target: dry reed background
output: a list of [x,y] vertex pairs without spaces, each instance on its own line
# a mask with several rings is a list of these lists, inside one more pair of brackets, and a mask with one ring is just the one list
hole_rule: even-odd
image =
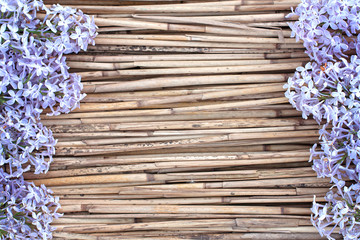
[[[104,0],[100,3],[94,0],[62,0],[60,4],[76,7],[95,16],[100,31],[95,43],[86,53],[68,56],[68,63],[72,70],[81,74],[87,95],[79,109],[69,114],[56,117],[43,117],[43,122],[50,127],[59,140],[54,162],[48,175],[27,175],[27,179],[49,186],[61,200],[63,217],[53,223],[57,228],[56,239],[246,239],[320,239],[309,220],[311,203],[315,193],[321,198],[329,187],[328,180],[317,179],[308,162],[310,146],[317,140],[318,127],[313,120],[302,120],[301,115],[289,105],[282,87],[296,67],[307,61],[302,45],[290,37],[290,32],[285,17],[291,8],[298,4],[299,0],[270,0],[212,1],[142,0],[134,1]],[[49,0],[48,5],[57,2]]]

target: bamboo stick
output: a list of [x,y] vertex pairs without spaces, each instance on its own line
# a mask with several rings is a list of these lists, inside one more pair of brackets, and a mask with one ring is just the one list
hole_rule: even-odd
[[[241,118],[239,119],[230,119],[208,120],[180,121],[167,121],[145,122],[138,122],[132,123],[128,122],[124,123],[113,123],[93,124],[71,125],[55,126],[52,128],[54,133],[71,133],[94,132],[121,131],[143,131],[170,130],[193,129],[220,129],[243,128],[271,127],[290,126],[295,126],[304,125],[304,121],[302,119],[286,118]],[[311,123],[314,124],[314,121],[307,121],[307,124]]]
[[[298,111],[294,110],[290,110],[262,109],[263,110],[252,111],[248,111],[244,110],[240,111],[200,112],[195,112],[173,115],[154,115],[150,114],[131,117],[124,116],[124,111],[115,111],[103,112],[102,119],[99,113],[93,114],[89,113],[81,114],[81,116],[85,118],[76,119],[77,115],[73,116],[71,113],[67,115],[61,115],[54,117],[42,116],[43,120],[42,119],[43,124],[48,126],[61,124],[62,125],[67,125],[92,124],[116,123],[137,122],[143,122],[166,121],[174,121],[197,120],[212,120],[227,119],[231,118],[235,119],[244,118],[263,118],[286,117],[292,117],[300,115]],[[95,116],[99,116],[98,118],[90,118]],[[62,119],[69,119],[66,121],[60,120]],[[91,117],[87,119],[86,116]]]
[[[259,128],[221,129],[186,130],[163,131],[125,132],[120,132],[119,134],[116,132],[111,132],[105,135],[105,134],[101,132],[69,133],[58,133],[53,135],[59,139],[58,146],[66,146],[66,144],[74,144],[71,142],[78,142],[78,144],[83,146],[90,145],[101,145],[121,143],[142,142],[163,141],[168,140],[185,139],[191,137],[199,137],[209,135],[219,134],[240,133],[263,132],[281,131],[302,130],[308,130],[319,129],[319,125],[315,125],[311,126],[296,126],[274,127]],[[123,138],[125,137],[134,137],[132,138]]]
[[[177,231],[169,232],[159,231],[153,235],[142,234],[138,232],[136,236],[128,235],[121,235],[120,238],[115,236],[107,237],[101,237],[100,240],[124,239],[128,239],[137,240],[141,239],[154,240],[164,240],[162,239],[170,240],[195,239],[201,237],[205,237],[210,240],[216,240],[220,238],[227,240],[250,239],[262,240],[263,239],[275,240],[283,239],[281,240],[296,239],[312,240],[315,239],[326,239],[320,237],[318,233],[296,233],[292,232],[282,233],[236,233],[206,233],[206,229],[202,231],[192,231],[186,232],[185,230],[183,234],[181,234]],[[341,234],[335,234],[334,237],[341,238]],[[166,235],[165,237],[162,235]]]
[[271,83],[282,82],[286,81],[289,76],[288,74],[251,74],[247,75],[229,75],[213,76],[209,75],[201,76],[197,76],[171,77],[167,78],[161,77],[144,79],[136,81],[128,81],[117,83],[104,85],[100,85],[92,86],[91,89],[84,89],[88,93],[118,92],[127,91],[135,91],[160,88],[199,85],[226,84],[236,84],[253,83],[254,81],[260,83]]
[[199,226],[219,226],[231,224],[234,224],[234,220],[228,219],[218,219],[218,222],[214,222],[214,220],[202,220],[180,221],[172,221],[152,223],[137,223],[131,224],[115,225],[110,225],[99,227],[93,227],[95,228],[88,227],[76,228],[66,227],[63,229],[69,232],[89,233],[98,232],[98,233],[103,232],[111,232],[128,231],[132,229],[134,230],[136,229],[140,230],[166,228],[172,227]]
[[99,237],[88,235],[90,234],[78,234],[74,233],[58,232],[54,232],[53,235],[55,237],[63,239],[80,239],[93,240],[97,240],[98,238]]
[[[311,233],[318,233],[318,231],[313,226],[309,227],[305,226],[293,227],[288,227],[260,228],[246,228],[227,226],[223,226],[225,227],[214,227],[209,230],[209,228],[200,227],[186,228],[184,229],[192,231],[207,230],[207,231],[216,233],[217,232],[231,232],[229,231],[238,232],[249,232],[247,231],[253,232],[257,231],[262,232],[272,232],[277,233],[286,232],[290,232]],[[174,227],[166,230],[173,231],[183,230],[183,228]]]
[[[197,161],[175,162],[177,163],[169,162],[165,162],[153,164],[143,164],[133,165],[129,166],[127,165],[108,167],[101,167],[88,169],[84,170],[82,169],[51,171],[48,172],[46,177],[54,177],[71,176],[88,175],[109,173],[115,173],[131,171],[154,170],[174,168],[202,167],[211,168],[217,167],[238,166],[255,165],[277,163],[302,162],[306,162],[309,160],[302,157],[295,157],[297,158],[275,159],[270,159],[248,160],[245,162],[237,161],[224,161],[226,160],[206,162],[202,161]],[[27,179],[31,179],[30,175],[26,175]]]
[[188,60],[192,61],[203,60],[225,60],[258,59],[267,59],[290,58],[308,57],[302,52],[298,52],[294,51],[289,53],[268,54],[264,53],[250,54],[169,54],[153,55],[149,54],[143,55],[114,55],[116,56],[108,55],[110,56],[102,55],[68,55],[67,59],[71,61],[76,61],[99,62],[123,62],[146,61],[167,61]]
[[144,174],[121,174],[123,175],[117,174],[119,175],[106,175],[96,176],[96,178],[90,178],[86,176],[84,177],[62,178],[51,179],[45,180],[34,180],[33,183],[39,185],[44,184],[48,186],[62,186],[74,184],[81,184],[85,182],[94,183],[120,182],[124,182],[124,183],[128,182],[145,181],[145,182],[149,180],[148,177],[152,175]]
[[[110,195],[110,198],[123,199],[141,199],[164,198],[170,198],[199,197],[217,197],[221,196],[225,197],[236,196],[271,196],[276,195],[281,196],[296,195],[294,189],[241,189],[231,190],[221,189],[211,190],[204,191],[200,190],[201,194],[199,193],[194,195],[193,191],[185,191],[179,192],[163,190],[162,191],[158,190],[153,192],[153,194],[142,194],[138,193],[130,194],[124,194],[118,195],[119,190],[115,188],[109,189],[101,188],[97,188],[89,189],[87,193],[85,189],[75,189],[57,188],[53,187],[55,194],[64,198],[75,198],[77,199],[86,197],[91,199],[98,198],[106,199],[107,194],[118,194],[116,195]],[[89,195],[91,194],[97,194],[95,195]]]
[[[129,152],[171,148],[178,147],[180,148],[187,147],[197,144],[197,148],[202,147],[214,147],[214,144],[208,144],[213,143],[225,141],[229,141],[230,140],[228,135],[219,135],[217,136],[209,136],[201,138],[186,139],[161,142],[142,143],[128,144],[122,144],[110,145],[102,147],[61,147],[57,148],[57,152],[59,156],[66,156],[70,155],[79,156],[84,156],[106,154],[111,154]],[[281,136],[287,134],[282,134],[271,133],[267,135],[272,137],[266,140],[258,139],[262,136],[254,137],[253,136],[252,140],[243,140],[236,145],[255,145],[259,144],[282,143],[287,143],[290,141],[294,143],[297,142],[309,144],[316,140],[317,131],[299,131],[295,134],[302,134],[297,137],[288,138],[284,138]],[[311,136],[315,137],[303,137],[302,135]],[[233,137],[232,140],[236,140]]]
[[[172,103],[166,104],[159,104],[148,106],[143,106],[136,109],[161,109],[168,108],[170,109],[188,107],[193,107],[210,106],[222,104],[236,104],[240,102],[242,102],[254,100],[254,101],[259,100],[268,100],[263,98],[255,99],[251,98],[247,99],[233,99],[235,100],[224,98],[220,98],[222,99],[213,99],[201,101],[183,102]],[[266,106],[269,108],[274,107],[275,108],[280,108],[281,105],[286,105],[285,101],[284,103],[280,103],[273,106],[272,107],[270,103],[270,107],[265,104],[262,106],[257,106],[261,108],[266,108]],[[274,94],[276,95],[271,95],[269,99],[285,98],[284,97],[283,95]],[[234,107],[233,110],[240,110],[245,108],[237,107]],[[44,113],[48,113],[50,111],[46,110]],[[91,103],[87,103],[86,105],[92,105]],[[253,109],[257,107],[252,107]],[[104,105],[107,106],[107,104]],[[217,110],[220,111],[222,110]]]
[[137,46],[135,45],[142,46],[158,46],[191,47],[202,47],[223,48],[238,49],[236,48],[243,49],[276,49],[283,48],[289,46],[297,46],[296,48],[302,49],[304,47],[300,44],[290,45],[277,44],[273,43],[263,43],[259,44],[255,43],[226,43],[220,42],[222,43],[210,42],[200,42],[178,41],[153,40],[141,39],[132,39],[110,38],[96,38],[96,44],[101,45],[120,45]]
[[[314,137],[311,144],[309,139],[298,138],[292,139],[290,144],[288,144],[291,140],[287,139],[267,141],[258,141],[258,144],[254,141],[250,143],[242,143],[227,145],[231,143],[229,141],[226,145],[222,144],[211,144],[191,146],[184,146],[180,148],[168,149],[161,149],[145,150],[141,151],[141,154],[147,154],[170,153],[174,153],[189,152],[193,153],[200,152],[210,152],[215,151],[219,152],[230,151],[263,151],[276,150],[280,151],[283,150],[300,149],[304,149],[308,150],[316,139]],[[125,155],[134,155],[139,152],[127,152],[121,154]]]
[[212,26],[216,26],[233,28],[246,29],[250,29],[247,25],[239,23],[224,22],[220,21],[205,19],[200,19],[192,18],[191,16],[185,17],[187,18],[172,16],[161,16],[143,15],[139,15],[135,14],[131,16],[136,19],[137,18],[144,19],[152,21],[160,22],[177,23],[181,23],[200,24]]
[[[76,199],[65,199],[60,201],[60,205],[70,205],[79,204],[86,205],[90,204],[105,205],[166,205],[185,205],[192,204],[190,205],[200,204],[198,205],[207,204],[219,204],[223,205],[228,204],[253,204],[286,203],[313,203],[313,196],[309,196],[293,197],[286,196],[281,198],[277,197],[268,198],[262,197],[216,197],[180,198],[158,199],[129,200],[119,199]],[[127,221],[121,222],[116,219],[111,221],[107,220],[105,223],[129,223],[132,221]],[[82,223],[78,220],[73,221],[57,221],[53,223],[60,223],[62,222],[70,224],[73,223]],[[83,221],[83,223],[91,224],[94,223],[100,223],[102,222],[97,220],[95,221]],[[326,201],[323,197],[321,198],[317,198],[317,202]]]
[[[121,234],[120,238],[119,235],[116,235],[108,237],[101,237],[100,240],[118,239],[137,240],[141,239],[154,240],[161,240],[165,239],[169,240],[190,239],[195,239],[203,236],[210,240],[218,239],[221,237],[228,240],[243,239],[304,239],[325,239],[323,238],[317,238],[318,233],[302,233],[307,235],[303,238],[301,238],[301,233],[290,233],[286,234],[282,233],[234,233],[230,234],[226,233],[214,233],[208,234],[205,230],[199,231],[184,231],[184,233],[179,235],[173,234],[175,232],[168,231],[163,234],[158,233],[161,231],[146,231],[147,232],[142,234],[138,233],[136,235],[130,234],[131,235]],[[340,237],[339,233],[336,235]]]
[[84,62],[68,62],[68,66],[71,68],[87,69],[106,70],[115,70],[133,68],[137,67],[148,68],[158,68],[191,67],[224,66],[248,65],[259,64],[266,64],[286,62],[293,62],[304,61],[309,60],[306,58],[298,58],[294,59],[290,59],[270,60],[229,60],[213,61],[209,60],[203,61],[165,61],[156,61],[130,62],[118,63]]
[[[125,5],[149,5],[151,4],[178,3],[182,2],[187,3],[195,2],[197,1],[187,0],[183,1],[177,0],[163,0],[159,1],[155,0],[139,0],[125,1],[109,0],[105,0],[100,3],[103,5],[117,5],[121,6]],[[98,2],[93,0],[81,0],[77,2],[77,4],[82,5],[98,5]],[[74,3],[74,1],[66,0],[62,0],[62,2],[61,3],[65,5],[72,4]],[[53,0],[46,0],[45,3],[50,4],[56,4],[59,3]],[[210,2],[215,0],[206,0]]]
[[[248,53],[257,53],[256,50],[236,49],[229,49],[207,48],[185,47],[167,47],[141,46],[113,45],[107,46],[109,45],[102,45],[98,46],[88,46],[88,52],[97,53],[111,52],[119,54],[120,53],[140,53],[144,52],[159,53],[243,53],[241,54]],[[269,52],[274,50],[263,50]]]
[[256,5],[250,6],[252,5],[242,6],[238,1],[238,6],[235,2],[230,5],[210,6],[207,4],[203,5],[198,3],[194,4],[164,5],[138,6],[98,6],[74,5],[70,5],[70,7],[75,8],[81,8],[84,12],[94,14],[101,12],[102,13],[106,12],[109,13],[145,13],[149,12],[154,13],[161,13],[165,12],[169,13],[180,12],[186,13],[193,12],[247,12],[266,11],[287,10],[291,8],[292,6],[296,6],[299,2],[295,2],[291,4],[275,5],[262,5],[260,6]]
[[59,141],[57,145],[59,147],[81,146],[91,146],[110,145],[114,144],[131,143],[140,143],[151,142],[170,141],[175,140],[190,139],[196,137],[205,137],[206,135],[179,135],[175,136],[165,136],[147,137],[129,138],[125,138],[93,139],[84,139],[80,141]]
[[[227,171],[217,171],[216,173],[206,172],[196,173],[192,172],[184,173],[176,173],[154,174],[149,173],[145,175],[149,183],[153,184],[153,181],[162,183],[164,181],[187,181],[191,180],[193,181],[197,180],[208,181],[208,179],[216,179],[221,180],[232,179],[236,179],[236,178],[244,180],[249,179],[256,179],[269,178],[269,176],[283,177],[306,176],[316,176],[309,168],[300,168],[295,170],[290,168],[291,169],[269,170],[266,171],[262,170],[249,170]],[[116,184],[109,184],[105,186],[124,186],[123,182],[129,185],[129,181],[120,180],[120,184],[116,179],[122,179],[123,174],[116,175],[112,175],[113,179]],[[184,186],[191,187],[198,186],[205,189],[207,185],[199,184],[201,185],[179,185],[179,186],[184,187]],[[145,181],[140,179],[138,181],[133,183],[136,185]],[[86,180],[86,176],[81,178],[73,178],[75,179]],[[156,187],[164,187],[167,185],[156,185]],[[168,187],[177,187],[178,185],[169,185]],[[97,178],[97,176],[87,176],[90,178]],[[36,175],[32,178],[43,178]],[[95,183],[91,183],[94,184],[88,187],[96,187]],[[145,186],[144,188],[150,188],[153,186]],[[103,175],[100,175],[99,178],[103,178]],[[33,175],[28,174],[30,178]],[[104,187],[102,184],[98,187]],[[129,177],[133,177],[133,175],[129,175]],[[109,183],[113,182],[110,179]],[[87,187],[85,186],[78,186],[81,187]],[[281,174],[278,172],[281,171]]]
[[[205,25],[207,26],[178,24],[162,22],[156,22],[135,20],[131,18],[119,18],[115,19],[103,18],[95,18],[95,23],[99,26],[118,26],[122,27],[143,28],[158,30],[170,31],[191,32],[209,33],[218,34],[248,36],[276,37],[281,36],[290,37],[290,32],[283,30],[276,30],[264,29],[262,30],[254,28],[240,29],[226,27],[220,26],[215,26]],[[268,6],[262,6],[268,8],[273,8],[275,7],[270,5]],[[211,7],[214,9],[221,10],[217,7]],[[283,5],[284,9],[289,6]],[[111,7],[111,11],[114,11],[113,7]],[[185,8],[181,8],[182,12]]]
[[[264,99],[249,100],[239,101],[229,101],[225,102],[217,101],[210,101],[198,103],[196,102],[193,104],[188,104],[174,103],[173,106],[166,106],[170,109],[165,109],[163,105],[142,106],[142,108],[161,108],[157,113],[168,114],[175,114],[187,112],[205,111],[224,110],[231,109],[236,110],[252,108],[260,106],[272,105],[284,103],[288,103],[288,99],[284,97],[274,97],[276,98]],[[114,110],[131,109],[135,109],[139,108],[139,102],[124,102],[123,104],[109,103],[100,103],[96,105],[90,103],[81,105],[84,107],[74,111],[75,112],[99,111]],[[158,100],[161,101],[173,101],[171,100]],[[157,111],[149,111],[151,112],[155,112]],[[80,114],[79,116],[85,116]]]
[[247,108],[259,106],[270,105],[278,104],[288,102],[288,98],[281,97],[279,98],[263,99],[259,100],[245,101],[229,103],[210,104],[208,105],[199,106],[183,107],[173,108],[171,112],[176,113],[191,112],[196,111],[209,111],[221,109],[224,110],[237,108],[241,109],[243,108]]
[[[255,84],[246,84],[246,83],[226,85],[211,84],[210,86],[205,85],[203,86],[199,86],[195,87],[190,85],[188,86],[175,86],[170,89],[154,90],[142,90],[134,92],[126,92],[104,93],[90,93],[86,97],[96,96],[100,97],[104,96],[105,97],[123,97],[124,100],[134,98],[139,98],[150,99],[156,97],[176,96],[181,95],[196,94],[209,92],[229,90],[232,89],[242,89],[258,87],[265,86],[273,86],[279,84],[280,80],[276,81],[272,82],[262,82]],[[114,83],[114,81],[107,82],[101,81],[96,81],[94,82],[88,82],[84,84],[86,88],[95,87],[103,85],[110,84]],[[131,79],[131,81],[138,80],[142,80],[137,78]]]
[[145,100],[124,102],[110,103],[88,103],[82,104],[81,108],[77,111],[97,111],[101,110],[105,111],[110,110],[117,110],[124,109],[139,108],[147,106],[152,106],[162,104],[175,103],[193,101],[203,101],[220,98],[236,96],[256,94],[270,92],[277,92],[282,91],[283,87],[282,83],[277,85],[269,86],[253,88],[242,89],[222,91],[187,95],[170,97],[166,98],[158,99],[151,99]]
[[[181,179],[191,180],[209,178],[209,176],[195,176],[188,173],[186,176],[176,175],[144,174],[139,173],[137,174],[122,174],[86,176],[66,177],[35,180],[33,182],[38,185],[43,184],[50,186],[55,186],[83,184],[110,183],[128,183],[132,181],[137,182],[145,182]],[[246,181],[234,181],[209,184],[211,183],[203,184],[177,185],[162,185],[162,187],[170,187],[185,186],[193,188],[195,187],[204,188],[227,188],[253,186],[271,186],[285,184],[288,180],[287,184],[296,184],[300,182],[305,183],[312,183],[317,180],[315,178],[309,177],[302,180],[298,178],[266,180]],[[310,173],[303,170],[295,175],[291,172],[286,174],[286,171],[282,170],[284,172],[283,177],[306,176],[314,176],[315,174],[310,171]],[[274,175],[280,177],[279,173],[274,173],[267,175],[255,171],[250,173],[251,179],[256,178],[268,178]],[[317,181],[320,183],[328,183],[327,179]],[[143,186],[140,188],[148,188],[152,186]],[[210,175],[210,179],[214,177]],[[158,189],[161,186],[157,185]],[[250,178],[245,175],[244,177]]]
[[[305,215],[310,214],[310,209],[304,208],[278,207],[252,206],[222,206],[204,205],[200,208],[195,205],[159,205],[155,206],[149,205],[113,205],[109,206],[92,204],[93,205],[87,205],[87,208],[90,213],[150,213],[148,212],[160,213],[219,213],[252,214],[295,214]],[[214,224],[221,224],[220,221]]]
[[124,27],[103,27],[97,30],[97,32],[101,33],[112,32],[123,31],[125,32],[129,31],[142,30],[146,30],[146,28],[140,28]]
[[304,63],[300,62],[295,62],[293,63],[287,63],[256,65],[234,66],[222,66],[214,68],[214,67],[185,68],[154,69],[123,70],[111,71],[104,71],[82,72],[78,74],[85,80],[106,77],[133,76],[136,75],[153,75],[176,74],[206,74],[209,72],[213,72],[214,74],[221,73],[238,73],[242,72],[246,73],[253,72],[280,71],[278,70],[293,70]]
[[[180,184],[180,183],[168,185],[151,185],[132,187],[120,187],[118,190],[120,194],[124,195],[128,194],[133,195],[137,193],[135,192],[140,192],[144,195],[152,195],[166,194],[166,196],[182,196],[182,194],[190,193],[192,191],[196,190],[197,193],[194,193],[194,196],[203,196],[200,194],[205,194],[205,196],[212,196],[212,195],[207,195],[207,192],[211,193],[212,192],[224,192],[226,193],[230,190],[219,190],[222,188],[247,188],[250,186],[244,184],[256,184],[253,186],[258,186],[265,183],[264,187],[289,186],[294,186],[304,184],[311,184],[316,183],[316,178],[312,177],[304,177],[302,181],[300,176],[312,176],[309,174],[299,174],[297,178],[289,178],[289,175],[283,176],[278,176],[278,179],[257,180],[235,181],[224,182],[206,183],[202,183]],[[251,189],[247,189],[241,194],[250,195],[254,191]],[[323,181],[319,181],[319,184],[325,186],[330,186],[328,181]],[[269,188],[267,195],[273,195],[272,189]],[[246,177],[252,179],[257,177]],[[286,184],[287,179],[290,184]],[[208,189],[217,189],[215,190],[206,190]],[[287,178],[282,180],[281,177]],[[238,192],[235,189],[234,192]],[[213,195],[216,196],[220,195]]]
[[[123,98],[117,94],[109,93],[103,94],[89,94],[84,100],[83,98],[83,103],[109,103],[129,101],[138,101],[154,99],[156,97],[141,97],[131,96]],[[217,102],[229,101],[250,100],[270,99],[272,98],[283,97],[284,93],[279,91],[279,92],[262,93],[258,94],[242,95],[226,97],[217,98]],[[179,90],[174,90],[172,94],[168,97],[177,96],[181,96],[183,91]],[[190,91],[198,94],[202,92],[216,92],[210,89],[208,90]],[[196,104],[199,105],[200,103],[195,101],[187,102],[192,105]],[[163,103],[158,105],[151,105],[155,108],[163,106]],[[177,102],[179,103],[173,103],[170,105],[176,105],[178,106],[183,103]],[[156,99],[161,99],[167,98],[166,96],[160,96]],[[206,100],[202,102],[203,103],[209,103],[211,100]],[[149,110],[150,106],[145,106],[141,108],[148,108]],[[234,89],[238,89],[235,86]],[[167,94],[165,90],[164,94]]]
[[73,158],[75,157],[65,158],[55,157],[52,166],[101,166],[106,165],[129,164],[143,163],[154,162],[164,162],[169,161],[173,162],[184,161],[195,161],[193,160],[201,161],[224,160],[247,160],[267,158],[271,158],[298,157],[302,157],[305,159],[309,158],[309,154],[308,151],[297,150],[293,149],[293,151],[289,152],[269,152],[260,154],[258,153],[235,152],[223,153],[212,152],[206,153],[183,153],[179,154],[175,153],[162,154],[158,154],[129,156],[116,156],[104,158],[103,156],[99,157],[81,157]]
[[[152,40],[156,40],[179,41],[212,42],[224,43],[228,42],[233,43],[250,43],[248,42],[255,43],[263,44],[278,43],[293,43],[291,44],[298,43],[293,39],[287,38],[282,41],[278,38],[270,38],[248,37],[239,37],[223,36],[219,36],[200,34],[167,34],[169,35],[163,34],[101,34],[97,36],[97,39],[129,39]],[[189,18],[185,19],[188,20]]]
[[[308,150],[311,146],[311,144],[306,144],[298,142],[300,141],[295,141],[295,143],[288,144],[289,140],[287,143],[267,143],[261,144],[245,145],[237,144],[239,145],[225,146],[201,146],[197,145],[196,147],[191,146],[178,149],[177,148],[171,149],[151,150],[147,150],[141,151],[141,154],[148,154],[171,153],[180,153],[184,152],[193,153],[202,152],[200,153],[209,152],[222,152],[226,151],[230,152],[235,151],[267,151],[272,150],[279,151],[296,149],[297,150]],[[139,152],[126,152],[121,155],[135,155]]]
[[[167,219],[172,217],[177,219],[182,218],[186,219],[193,218],[197,215],[193,214],[177,214],[173,213],[167,214],[162,214],[158,213],[154,214],[147,213],[125,214],[127,213],[119,214],[112,213],[110,214],[84,214],[67,214],[62,217],[70,219],[72,218],[79,219],[97,219],[104,220],[113,218],[120,219],[136,218],[137,219],[150,219],[154,218]],[[299,225],[304,226],[311,225],[310,218],[309,216],[293,215],[284,215],[266,214],[268,215],[260,214],[253,215],[241,214],[221,214],[217,215],[211,214],[199,214],[200,218],[205,219],[210,219],[217,218],[216,215],[219,218],[235,218],[240,220],[246,220],[250,218],[261,219],[267,219],[271,221],[273,220],[277,221],[279,219],[287,219],[291,221],[295,220],[299,220]]]
[[210,19],[220,21],[229,21],[245,23],[267,22],[277,21],[278,22],[296,20],[297,18],[298,17],[294,16],[290,18],[286,17],[287,13],[268,13],[264,14],[254,14],[234,15],[223,15],[217,16],[213,15],[203,16],[195,16],[192,18],[201,19]]

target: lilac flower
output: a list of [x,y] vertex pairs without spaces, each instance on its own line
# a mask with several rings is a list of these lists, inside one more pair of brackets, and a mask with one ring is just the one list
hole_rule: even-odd
[[17,102],[17,103],[21,105],[25,103],[24,102],[21,98],[22,98],[22,92],[21,90],[16,92],[16,93],[12,90],[11,90],[8,92],[10,96],[9,95],[9,99],[6,103],[10,105],[12,105]]
[[326,194],[325,199],[327,202],[323,204],[316,203],[315,198],[313,203],[311,220],[313,224],[318,230],[321,236],[325,236],[329,239],[336,239],[331,237],[332,233],[338,232],[346,239],[358,239],[360,236],[360,201],[359,197],[360,183],[353,184],[349,187],[345,186],[343,180],[342,182],[338,182],[333,186],[336,190],[332,190]]
[[353,0],[338,1],[334,0],[303,0],[291,15],[299,15],[298,21],[289,24],[292,30],[292,36],[299,40],[303,40],[306,51],[312,61],[304,67],[297,68],[293,77],[289,78],[288,83],[283,87],[287,89],[285,96],[289,98],[289,102],[298,110],[302,112],[304,118],[312,116],[318,123],[324,125],[319,132],[321,150],[316,144],[311,148],[310,160],[313,164],[313,168],[317,173],[318,177],[329,177],[338,191],[331,191],[325,196],[327,204],[319,204],[314,201],[312,209],[312,222],[322,236],[333,239],[332,233],[337,232],[343,235],[344,239],[360,239],[360,233],[360,101],[360,38],[358,32],[360,28],[359,22],[360,2]]
[[293,12],[288,16],[298,15],[299,17],[298,21],[289,24],[292,30],[292,36],[296,36],[296,40],[304,40],[304,45],[311,59],[317,61],[320,65],[327,61],[335,60],[335,58],[346,57],[347,55],[346,51],[355,49],[355,47],[348,38],[355,39],[357,36],[356,30],[359,29],[359,21],[358,14],[360,7],[357,1],[345,0],[346,1],[326,0],[321,1],[309,0],[303,0]]
[[14,175],[18,175],[25,171],[30,169],[23,166],[29,165],[27,167],[33,166],[35,173],[46,173],[52,160],[52,156],[55,152],[54,146],[56,142],[52,135],[52,132],[46,128],[40,123],[30,118],[26,117],[24,112],[20,112],[16,110],[12,110],[9,107],[1,112],[0,123],[0,128],[1,138],[0,143],[2,147],[3,164],[7,164],[12,171],[12,173],[0,173],[0,176],[8,178],[12,177]]
[[[51,132],[40,123],[40,115],[45,107],[51,110],[50,115],[56,115],[69,112],[79,106],[79,102],[85,95],[81,94],[82,86],[80,77],[75,74],[69,74],[65,59],[64,54],[86,50],[88,44],[94,44],[94,38],[96,34],[96,27],[93,19],[79,11],[58,5],[48,8],[40,1],[12,0],[10,1],[0,2],[0,8],[3,16],[0,21],[7,22],[0,27],[1,38],[0,43],[0,132],[3,136],[0,141],[2,148],[2,165],[8,164],[11,172],[0,174],[0,177],[8,178],[17,176],[31,168],[37,173],[45,173],[48,169],[54,150],[55,141]],[[35,19],[38,10],[45,10],[47,17],[43,20]]]
[[[93,19],[78,10],[57,5],[47,8],[42,1],[34,0],[0,0],[0,8],[1,14],[0,25],[0,192],[0,239],[52,239],[50,224],[53,218],[60,216],[55,212],[59,207],[58,200],[51,196],[51,192],[43,186],[38,187],[24,181],[21,175],[25,172],[32,170],[35,174],[46,173],[54,155],[56,142],[51,131],[41,124],[40,114],[46,109],[50,109],[49,115],[56,115],[69,112],[79,106],[79,102],[85,95],[81,94],[82,86],[79,75],[69,73],[64,54],[75,53],[87,49],[88,44],[95,44],[96,26]],[[47,14],[44,19],[37,19],[37,11],[42,11]]]
[[44,187],[46,186],[37,187],[32,183],[26,182],[21,176],[21,178],[10,180],[0,180],[0,239],[12,239],[16,240],[21,239],[51,239],[54,228],[50,226],[51,222],[61,216],[57,211],[60,207],[58,198],[51,197],[52,192]]
[[57,31],[56,27],[52,24],[50,20],[46,20],[45,24],[46,22],[46,24],[53,33],[56,33]]
[[0,10],[2,13],[11,12],[15,11],[17,6],[12,2],[5,0],[0,0]]

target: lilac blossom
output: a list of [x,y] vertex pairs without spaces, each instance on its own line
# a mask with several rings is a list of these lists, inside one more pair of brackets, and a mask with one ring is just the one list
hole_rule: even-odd
[[310,160],[313,164],[313,168],[317,173],[318,177],[327,177],[335,185],[325,198],[327,202],[323,204],[316,203],[315,198],[312,209],[312,223],[318,230],[321,236],[325,236],[329,239],[334,239],[331,234],[340,233],[346,239],[360,239],[360,233],[360,108],[360,39],[359,35],[360,25],[360,1],[350,0],[303,0],[289,16],[298,15],[298,20],[289,24],[292,31],[292,36],[298,40],[302,40],[311,61],[303,67],[297,68],[294,76],[288,79],[288,83],[283,87],[287,89],[285,95],[296,109],[301,111],[304,118],[313,117],[322,127],[319,133],[320,143],[313,146],[310,151]]
[[[87,49],[88,44],[94,44],[94,39],[97,33],[94,19],[78,10],[57,5],[47,8],[42,1],[25,0],[0,1],[1,16],[0,21],[0,109],[1,113],[0,122],[0,128],[2,152],[2,159],[0,166],[9,165],[9,172],[0,171],[0,177],[18,177],[24,172],[31,169],[37,173],[46,173],[52,160],[52,156],[55,152],[54,147],[56,143],[50,130],[40,123],[40,115],[44,109],[49,109],[48,115],[57,115],[70,112],[79,106],[79,102],[85,96],[81,93],[82,87],[80,75],[69,73],[64,54],[75,53]],[[41,10],[46,12],[45,18],[41,20],[36,17],[36,13]]]
[[0,180],[0,239],[12,239],[16,240],[21,239],[51,239],[54,228],[49,224],[54,220],[62,215],[57,212],[60,207],[58,197],[53,197],[52,192],[43,185],[39,188],[32,183],[26,182],[22,177],[14,179]]
[[320,132],[321,143],[320,141],[321,151],[317,150],[315,144],[311,151],[311,155],[310,159],[313,163],[313,168],[317,173],[319,177],[327,177],[341,180],[346,179],[353,180],[360,183],[360,120],[358,115],[353,118],[349,118],[350,114],[345,116],[339,121],[337,125],[330,128],[328,124],[325,124]]
[[[58,199],[51,196],[52,193],[43,186],[37,187],[23,180],[22,173],[32,170],[35,174],[46,173],[54,155],[56,142],[51,131],[42,124],[40,117],[44,110],[48,109],[48,115],[56,115],[69,112],[80,106],[79,102],[85,95],[81,93],[82,87],[80,75],[68,72],[65,54],[77,53],[81,50],[86,50],[89,44],[95,44],[94,38],[97,34],[94,19],[78,10],[58,5],[54,5],[48,9],[41,0],[0,0],[0,138],[0,239],[51,239],[53,228],[49,226],[53,219],[59,216],[56,212],[59,207]],[[39,11],[46,12],[45,18],[36,18]]]
[[331,236],[333,232],[339,232],[346,240],[355,239],[359,239],[360,235],[360,191],[360,184],[358,183],[346,186],[344,181],[337,181],[331,190],[326,194],[325,199],[326,200],[325,204],[320,204],[316,202],[315,196],[312,209],[311,207],[312,213],[311,220],[313,224],[317,229],[321,236],[325,236],[329,239],[336,239]]
[[359,55],[359,42],[355,40],[358,38],[360,5],[359,1],[349,0],[342,1],[334,0],[303,0],[292,13],[287,16],[290,17],[295,15],[299,17],[297,21],[289,24],[289,25],[292,30],[292,36],[298,40],[302,40],[306,49],[306,52],[312,60],[316,61],[319,64],[338,59],[342,57],[347,57],[353,50]]
[[287,84],[284,86],[287,90],[285,96],[289,98],[290,103],[298,110],[303,112],[303,117],[306,118],[310,115],[319,123],[325,119],[329,122],[332,121],[333,125],[336,125],[339,118],[348,113],[355,114],[359,114],[360,101],[358,96],[360,96],[360,77],[359,73],[360,67],[360,60],[356,55],[352,55],[349,61],[343,58],[336,62],[328,62],[323,65],[313,62],[308,63],[303,67],[298,67],[293,77],[289,79]]

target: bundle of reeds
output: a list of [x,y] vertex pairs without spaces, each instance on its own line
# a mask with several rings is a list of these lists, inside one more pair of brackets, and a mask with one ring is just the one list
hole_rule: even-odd
[[309,149],[318,136],[318,126],[313,120],[302,120],[301,114],[293,109],[284,96],[283,86],[294,70],[308,61],[301,44],[290,38],[290,31],[285,22],[295,20],[285,18],[290,9],[298,4],[300,0],[185,0],[142,0],[132,1],[106,0],[101,2],[90,0],[64,1],[60,4],[68,4],[94,16],[99,29],[96,45],[91,47],[88,52],[66,57],[71,70],[80,74],[87,94],[80,108],[68,114],[54,117],[42,116],[43,121],[53,132],[58,141],[55,159],[46,175],[26,174],[27,179],[50,187],[60,199],[64,216],[54,222],[56,239],[296,239],[320,239],[316,230],[310,223],[310,209],[314,194],[323,195],[329,188],[328,180],[318,179],[308,163]]

